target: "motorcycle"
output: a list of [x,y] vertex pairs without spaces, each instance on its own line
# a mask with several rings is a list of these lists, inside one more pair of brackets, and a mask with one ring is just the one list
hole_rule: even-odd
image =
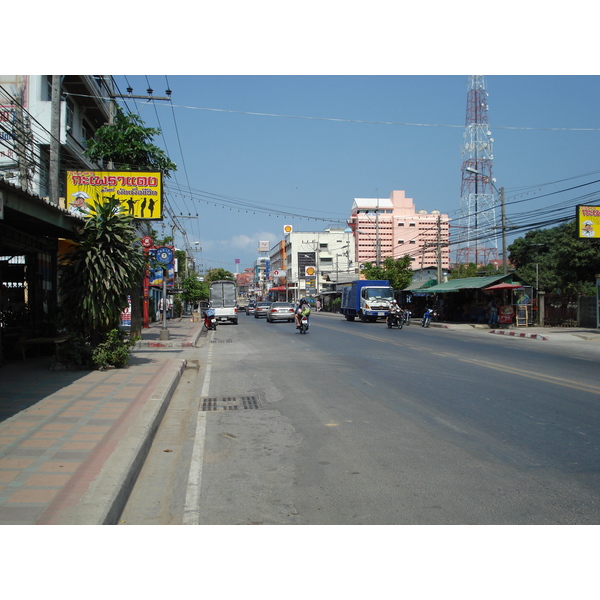
[[204,314],[204,325],[207,330],[216,330],[217,326],[217,322],[214,309],[207,309]]
[[422,327],[429,327],[430,324],[432,320],[436,317],[437,317],[437,313],[432,309],[428,308],[425,312],[422,319]]
[[404,312],[403,318],[404,322],[407,326],[410,325],[411,318],[411,314],[412,314],[410,310],[406,309]]
[[309,325],[308,319],[307,316],[303,315],[300,320],[299,333],[304,334],[308,331]]
[[389,313],[386,320],[388,328],[398,327],[398,329],[402,329],[404,321],[401,313]]

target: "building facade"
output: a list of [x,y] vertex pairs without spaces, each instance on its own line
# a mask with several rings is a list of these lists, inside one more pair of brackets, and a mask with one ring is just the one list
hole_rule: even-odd
[[58,198],[65,198],[66,170],[97,170],[98,166],[83,155],[87,141],[92,138],[99,127],[111,122],[114,100],[113,80],[111,76],[97,75],[0,75],[0,175],[6,181],[36,196],[49,197],[53,203],[58,204]]
[[429,213],[424,210],[416,211],[413,200],[406,197],[404,191],[394,190],[388,198],[355,198],[352,206],[349,224],[354,234],[353,240],[356,259],[359,265],[368,262],[381,265],[386,257],[401,258],[407,254],[411,257],[412,264],[414,269],[438,268],[440,261],[442,270],[446,271],[450,269],[449,238],[449,216],[434,210]]
[[330,289],[340,278],[347,279],[348,275],[356,275],[356,265],[352,232],[350,228],[328,228],[318,232],[290,232],[272,248],[270,253],[272,269],[272,290],[277,294],[277,298],[293,302],[304,296],[316,296]]

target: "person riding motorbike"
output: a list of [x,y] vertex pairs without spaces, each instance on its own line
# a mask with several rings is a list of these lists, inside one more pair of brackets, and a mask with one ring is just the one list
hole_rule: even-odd
[[402,312],[396,300],[393,300],[390,305],[390,310],[389,308],[388,314],[386,318],[387,325],[393,325],[393,319],[396,318],[401,319]]
[[304,298],[302,298],[299,303],[297,308],[295,312],[295,318],[296,328],[300,328],[300,323],[302,316],[306,316],[308,318],[311,310],[308,301]]

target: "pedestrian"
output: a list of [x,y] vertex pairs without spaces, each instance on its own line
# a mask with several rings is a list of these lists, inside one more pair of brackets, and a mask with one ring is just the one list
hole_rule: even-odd
[[316,302],[316,307],[318,313],[321,309],[321,303],[319,299],[318,298]]
[[498,306],[497,301],[494,296],[488,304],[489,313],[489,317],[488,324],[498,324]]

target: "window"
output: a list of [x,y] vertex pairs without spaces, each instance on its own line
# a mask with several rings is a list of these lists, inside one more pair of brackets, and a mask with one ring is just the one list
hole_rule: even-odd
[[398,222],[398,226],[403,227],[405,225],[404,222]]
[[415,227],[416,225],[416,223],[415,222],[411,222],[410,224],[409,222],[409,227]]

